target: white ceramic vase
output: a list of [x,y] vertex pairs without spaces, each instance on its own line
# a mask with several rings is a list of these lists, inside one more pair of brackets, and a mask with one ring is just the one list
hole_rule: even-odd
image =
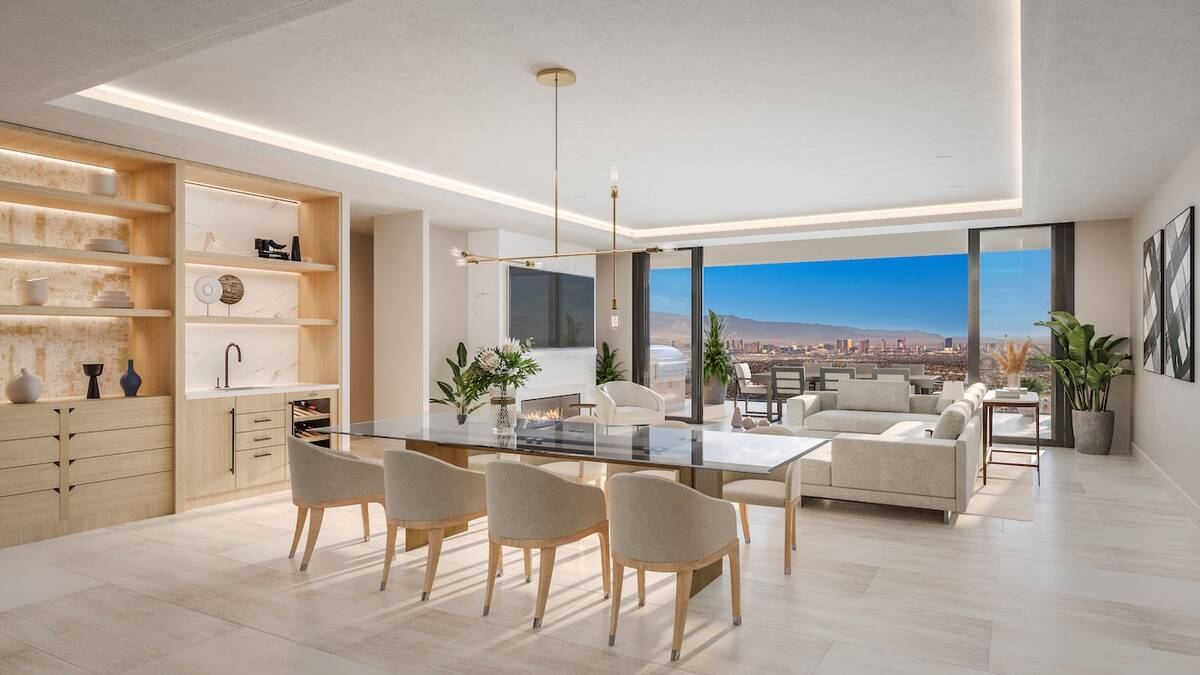
[[87,189],[89,193],[97,195],[112,197],[116,195],[118,186],[116,173],[107,172],[92,172],[87,175]]
[[43,306],[47,304],[49,295],[48,276],[21,280],[18,279],[14,282],[17,286],[17,293],[20,304],[26,306]]
[[20,374],[9,382],[6,387],[6,396],[14,404],[36,402],[42,395],[42,382],[37,376],[30,373],[25,369],[21,369]]

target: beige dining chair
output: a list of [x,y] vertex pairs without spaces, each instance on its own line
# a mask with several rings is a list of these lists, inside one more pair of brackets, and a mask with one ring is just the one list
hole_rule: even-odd
[[538,629],[542,624],[558,546],[577,541],[593,534],[599,536],[604,598],[610,594],[608,524],[604,491],[592,486],[579,484],[536,466],[509,462],[493,462],[486,467],[486,481],[489,547],[488,574],[483,611],[485,616],[489,613],[496,575],[504,546],[520,548],[526,553],[527,581],[531,573],[529,555],[530,549],[539,548],[539,581],[533,627]]
[[307,571],[318,537],[326,508],[358,505],[361,509],[364,541],[369,540],[370,532],[368,505],[373,502],[383,505],[385,501],[384,474],[381,464],[363,460],[348,452],[326,449],[291,436],[287,436],[287,449],[290,468],[292,499],[297,509],[297,519],[289,559],[294,558],[307,517],[311,513],[306,544],[299,571]]
[[671,662],[679,659],[694,571],[729,556],[733,625],[741,624],[739,545],[737,539],[736,517],[730,504],[722,500],[706,496],[691,488],[658,478],[636,474],[625,474],[614,477],[609,488],[609,509],[614,581],[610,624],[609,645],[614,645],[619,614],[624,567],[634,567],[641,576],[647,571],[675,573],[676,590],[671,655]]
[[[668,480],[677,481],[679,477],[679,469],[640,469],[635,465],[608,463],[606,467],[607,478],[611,480],[612,476],[622,473],[635,473],[659,477]],[[664,420],[648,425],[649,428],[663,428],[681,430],[691,430],[691,425],[679,420]]]
[[[795,549],[796,510],[801,497],[801,461],[798,459],[766,476],[732,472],[722,472],[724,499],[738,504],[742,526],[744,542],[751,543],[748,515],[748,504],[784,508],[784,573],[790,575],[792,553]],[[751,428],[747,433],[795,436],[790,430],[780,425]]]
[[385,451],[383,460],[385,484],[387,523],[387,542],[380,591],[385,591],[395,552],[398,528],[428,531],[427,562],[421,598],[424,602],[430,597],[442,547],[445,528],[463,524],[486,515],[485,476],[479,472],[458,467],[433,457],[412,451],[395,449]]
[[[579,483],[592,483],[600,486],[606,474],[606,463],[577,460],[563,460],[558,458],[521,455],[518,460],[522,463],[536,466],[560,476]],[[562,424],[589,425],[596,427],[604,426],[603,422],[597,417],[589,415],[578,415],[562,419]]]

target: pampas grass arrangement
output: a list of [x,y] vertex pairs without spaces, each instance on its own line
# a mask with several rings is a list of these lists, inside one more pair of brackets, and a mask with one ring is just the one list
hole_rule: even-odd
[[1020,375],[1025,369],[1033,344],[1031,338],[1027,338],[1019,347],[1013,340],[1006,340],[1004,347],[1001,351],[996,353],[994,357],[1001,371],[1007,375]]

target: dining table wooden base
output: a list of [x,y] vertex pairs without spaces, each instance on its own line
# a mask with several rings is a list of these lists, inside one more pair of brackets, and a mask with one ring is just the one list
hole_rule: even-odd
[[[405,442],[406,449],[428,455],[461,468],[468,468],[469,451],[463,448],[445,446],[437,443],[414,441],[409,440]],[[405,537],[404,550],[409,551],[426,546],[429,542],[428,531],[405,528]],[[465,524],[443,527],[443,538],[447,538],[467,531],[469,525]]]

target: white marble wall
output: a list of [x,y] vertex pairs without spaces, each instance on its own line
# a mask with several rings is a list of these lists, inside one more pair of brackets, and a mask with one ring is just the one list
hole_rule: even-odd
[[[224,349],[232,341],[242,347],[242,363],[231,361],[230,372],[233,386],[256,384],[289,383],[298,381],[299,328],[287,327],[194,324],[187,326],[185,352],[185,381],[187,390],[214,387],[217,375],[224,376]],[[185,248],[202,251],[206,232],[213,232],[218,242],[213,250],[224,253],[252,255],[254,238],[269,238],[290,245],[291,237],[298,232],[299,204],[188,184],[185,236]],[[236,305],[213,304],[207,311],[216,316],[257,317],[298,317],[299,276],[294,274],[188,265],[185,271],[185,310],[188,315],[205,315],[206,307],[191,290],[197,278],[206,275],[234,274],[244,282],[244,299]]]

